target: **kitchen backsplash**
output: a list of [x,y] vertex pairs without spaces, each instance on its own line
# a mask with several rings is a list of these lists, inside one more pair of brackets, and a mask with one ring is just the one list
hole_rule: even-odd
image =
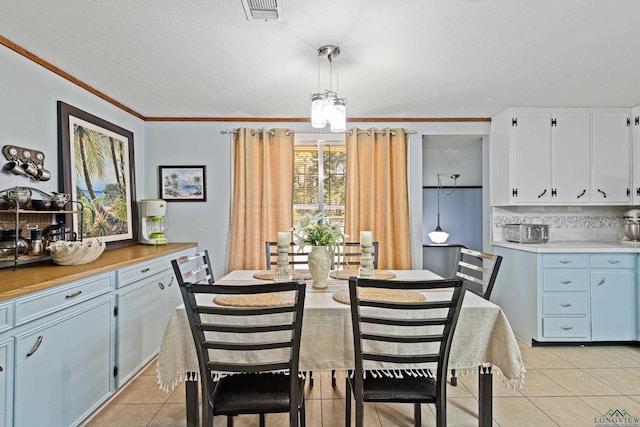
[[506,224],[532,223],[549,225],[549,233],[550,241],[594,240],[607,241],[619,240],[622,236],[623,221],[622,213],[631,208],[616,206],[609,207],[593,206],[588,207],[568,206],[523,206],[519,207],[493,207],[493,241],[505,241],[502,228]]

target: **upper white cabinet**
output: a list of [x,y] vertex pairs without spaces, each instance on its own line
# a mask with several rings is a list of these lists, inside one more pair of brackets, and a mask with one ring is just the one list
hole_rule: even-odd
[[629,112],[597,112],[592,115],[593,125],[593,191],[592,200],[600,204],[631,204],[631,154],[630,123]]
[[632,139],[633,143],[632,147],[633,153],[632,165],[634,165],[632,175],[632,204],[636,205],[640,204],[640,106],[633,109],[631,116]]
[[491,154],[490,160],[492,205],[581,204],[617,205],[630,203],[631,168],[630,157],[630,132],[627,123],[629,115],[626,109],[593,110],[579,109],[509,109],[500,113],[492,119],[491,132]]

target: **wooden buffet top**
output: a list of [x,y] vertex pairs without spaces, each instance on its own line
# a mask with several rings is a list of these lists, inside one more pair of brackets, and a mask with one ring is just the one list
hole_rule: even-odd
[[80,279],[122,268],[134,264],[197,246],[197,243],[171,243],[163,246],[138,245],[110,250],[106,250],[100,257],[93,262],[81,265],[65,266],[57,265],[50,261],[40,263],[21,265],[17,271],[10,267],[0,270],[0,301],[11,299],[17,297]]

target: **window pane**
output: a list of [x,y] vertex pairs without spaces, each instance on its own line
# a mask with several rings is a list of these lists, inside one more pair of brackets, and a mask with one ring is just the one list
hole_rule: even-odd
[[324,188],[323,197],[325,216],[334,222],[344,223],[345,191],[346,151],[344,146],[331,145],[324,147],[323,153],[324,171]]

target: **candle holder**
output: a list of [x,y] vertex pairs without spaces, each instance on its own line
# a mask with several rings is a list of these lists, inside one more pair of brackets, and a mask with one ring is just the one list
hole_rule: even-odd
[[277,248],[278,255],[277,262],[277,266],[274,275],[274,282],[283,282],[291,280],[291,273],[289,269],[289,263],[288,259],[289,245],[278,245]]
[[375,273],[373,259],[373,253],[374,249],[373,245],[365,245],[361,244],[361,255],[359,273],[359,278],[375,278]]

